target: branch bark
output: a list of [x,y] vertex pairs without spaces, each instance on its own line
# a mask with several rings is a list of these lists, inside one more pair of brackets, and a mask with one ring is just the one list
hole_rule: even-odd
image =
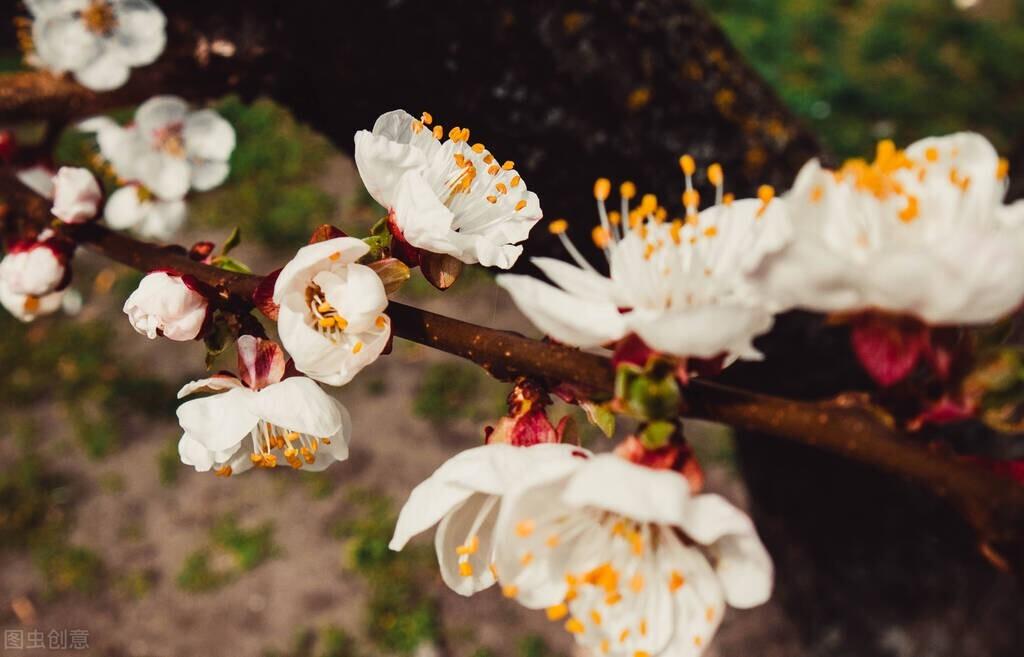
[[[696,378],[684,389],[683,415],[710,420],[747,430],[767,433],[863,462],[912,480],[942,498],[957,510],[977,533],[983,553],[995,564],[1024,574],[1024,487],[914,445],[892,426],[888,418],[859,395],[823,401],[797,401],[749,392]],[[524,375],[552,383],[567,383],[582,387],[598,398],[608,398],[613,394],[614,375],[609,358],[473,324],[395,302],[388,305],[395,335],[470,360],[502,380]],[[96,224],[59,227],[63,232],[83,246],[113,260],[142,271],[166,268],[193,276],[217,290],[222,300],[243,309],[252,308],[252,297],[263,277],[229,272],[191,260],[180,252],[133,239]],[[0,176],[0,197],[7,203],[5,230],[16,218],[38,228],[52,221],[47,201],[24,187],[10,174]]]

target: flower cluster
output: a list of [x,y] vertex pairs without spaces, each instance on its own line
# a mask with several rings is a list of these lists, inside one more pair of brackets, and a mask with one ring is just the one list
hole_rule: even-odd
[[81,130],[95,133],[101,156],[110,167],[120,186],[110,197],[104,217],[109,226],[116,229],[130,229],[144,237],[167,240],[182,227],[186,218],[185,196],[190,190],[205,191],[215,188],[228,177],[229,159],[237,141],[232,125],[211,109],[190,111],[185,100],[172,96],[157,96],[140,105],[131,124],[125,127],[106,117],[88,119],[79,125]]
[[24,0],[32,19],[30,29],[23,34],[21,41],[29,64],[58,73],[70,72],[84,86],[97,91],[108,91],[121,86],[127,81],[131,68],[150,64],[160,56],[166,46],[166,17],[150,0]]
[[682,473],[638,465],[611,454],[595,455],[580,447],[555,443],[521,447],[498,443],[468,450],[452,458],[413,491],[399,517],[391,547],[401,550],[411,537],[437,524],[435,546],[443,580],[456,592],[469,596],[498,582],[504,595],[532,609],[544,609],[551,621],[560,621],[581,645],[604,654],[625,656],[699,654],[713,637],[727,605],[744,609],[764,603],[772,593],[773,565],[749,518],[719,495],[694,493]]

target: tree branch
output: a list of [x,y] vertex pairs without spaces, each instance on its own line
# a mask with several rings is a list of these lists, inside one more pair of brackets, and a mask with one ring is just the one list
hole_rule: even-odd
[[[725,423],[741,429],[767,433],[839,454],[913,480],[949,502],[977,532],[984,554],[997,565],[1013,569],[1019,576],[1024,570],[1024,487],[919,447],[895,430],[887,416],[861,397],[849,396],[827,401],[803,402],[756,394],[696,378],[684,390],[683,415]],[[614,375],[609,358],[568,347],[534,340],[509,332],[480,326],[394,302],[387,308],[397,336],[471,360],[498,378],[507,379],[522,375],[555,383],[567,383],[582,387],[599,399],[612,396]],[[181,252],[132,239],[97,224],[60,227],[63,232],[88,249],[141,271],[165,268],[193,276],[217,290],[222,300],[238,308],[252,308],[252,296],[263,277],[229,272],[191,260]],[[19,183],[10,173],[0,176],[0,196],[6,203],[5,230],[19,220],[36,228],[50,224],[49,203]]]

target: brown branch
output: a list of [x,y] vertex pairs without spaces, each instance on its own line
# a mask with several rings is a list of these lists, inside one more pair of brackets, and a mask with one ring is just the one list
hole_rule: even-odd
[[[771,434],[845,456],[913,480],[949,502],[977,532],[983,551],[994,563],[1010,567],[1019,574],[1024,571],[1024,487],[916,446],[893,428],[887,417],[861,398],[850,397],[818,402],[793,401],[749,392],[696,379],[684,390],[685,415],[720,422],[744,429]],[[581,386],[600,399],[612,395],[614,375],[608,358],[559,345],[545,343],[505,331],[479,326],[398,303],[391,303],[388,310],[397,336],[471,360],[499,378],[506,379],[520,375]],[[189,274],[219,291],[221,298],[246,309],[262,277],[229,272],[191,260],[179,252],[129,238],[97,224],[62,228],[80,244],[111,259],[143,271],[166,268]],[[47,202],[17,182],[10,174],[0,176],[0,197],[8,203],[7,222],[18,219],[37,227],[51,221]]]

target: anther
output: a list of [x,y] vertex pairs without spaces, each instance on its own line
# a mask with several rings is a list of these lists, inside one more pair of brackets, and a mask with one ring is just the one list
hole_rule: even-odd
[[600,201],[605,201],[610,194],[611,184],[607,178],[600,178],[595,181],[593,192],[596,199]]
[[626,181],[621,184],[619,190],[621,197],[628,200],[634,198],[637,192],[636,187],[634,183],[630,181]]
[[696,165],[693,157],[688,154],[685,154],[679,158],[679,162],[681,169],[686,176],[692,176],[696,170]]
[[717,187],[722,185],[724,177],[721,165],[717,163],[714,163],[708,166],[707,173],[708,179],[711,184]]

